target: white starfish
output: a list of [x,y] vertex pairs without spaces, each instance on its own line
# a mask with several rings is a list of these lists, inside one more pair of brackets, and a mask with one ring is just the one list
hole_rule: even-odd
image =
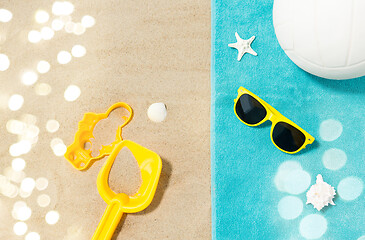
[[239,62],[245,53],[249,53],[255,56],[257,56],[257,53],[252,49],[250,45],[254,41],[255,37],[256,36],[252,36],[250,39],[246,40],[245,40],[241,38],[240,37],[236,31],[235,35],[237,40],[237,42],[235,43],[228,44],[229,47],[236,48],[238,51],[238,55],[237,59]]

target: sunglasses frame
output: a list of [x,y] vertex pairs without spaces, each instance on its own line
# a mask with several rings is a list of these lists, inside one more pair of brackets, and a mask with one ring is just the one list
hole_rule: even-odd
[[[236,99],[234,99],[235,104],[234,105],[234,111],[237,118],[244,124],[252,127],[257,126],[269,120],[270,120],[272,124],[270,133],[270,137],[272,142],[277,148],[283,152],[290,154],[294,154],[300,151],[305,148],[308,144],[312,144],[314,142],[315,138],[313,137],[308,133],[296,124],[284,116],[280,113],[274,108],[263,100],[248,90],[242,87],[241,86],[238,90],[238,95]],[[293,152],[289,152],[284,150],[277,146],[273,139],[272,134],[273,136],[273,130],[275,126],[278,122],[284,122],[296,128],[305,135],[305,140],[302,146],[297,150]],[[243,94],[247,94],[249,95],[258,101],[265,109],[267,113],[266,114],[265,118],[263,119],[259,122],[255,124],[249,124],[243,121],[238,115],[236,111],[236,106],[239,99]]]

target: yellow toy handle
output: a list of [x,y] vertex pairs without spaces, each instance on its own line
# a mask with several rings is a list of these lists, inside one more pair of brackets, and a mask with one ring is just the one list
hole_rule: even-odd
[[[159,155],[129,140],[124,140],[116,145],[101,169],[97,178],[97,187],[101,196],[108,205],[96,230],[93,236],[92,240],[110,240],[124,212],[125,213],[132,213],[144,210],[151,202],[155,193],[159,179],[162,167],[162,162]],[[138,191],[134,195],[129,196],[124,193],[116,193],[109,187],[109,175],[114,162],[120,151],[124,147],[128,148],[132,153],[138,164],[141,172],[142,182]]]
[[115,201],[111,204],[108,205],[98,226],[92,238],[92,240],[110,240],[112,237],[116,228],[118,225],[122,217],[123,213],[121,206],[122,206],[120,202]]

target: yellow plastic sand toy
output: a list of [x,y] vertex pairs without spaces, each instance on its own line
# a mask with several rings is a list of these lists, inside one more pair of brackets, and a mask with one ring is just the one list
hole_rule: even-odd
[[[97,187],[100,195],[108,205],[94,234],[91,240],[107,240],[111,239],[115,230],[119,223],[123,213],[134,213],[144,210],[151,202],[154,196],[158,183],[162,167],[162,162],[159,155],[131,141],[122,139],[122,128],[129,123],[133,115],[132,109],[128,104],[119,102],[110,107],[106,113],[99,114],[93,113],[86,113],[83,119],[79,123],[79,128],[75,136],[75,140],[67,149],[65,156],[68,161],[78,170],[84,170],[88,168],[97,160],[109,155],[108,159],[104,164],[99,173],[97,179]],[[141,186],[135,195],[129,196],[123,193],[116,193],[111,190],[108,181],[111,168],[118,154],[124,146],[131,151],[137,162],[141,172],[142,180]],[[93,138],[93,130],[96,124],[101,120],[107,118],[110,112],[117,108],[124,108],[129,111],[130,116],[125,118],[125,122],[118,127],[116,139],[113,143],[107,146],[103,146],[98,157],[91,157],[91,150],[86,150],[84,147],[87,142],[91,144],[90,139]]]
[[[115,146],[115,148],[102,168],[98,175],[97,182],[97,187],[101,196],[108,205],[102,218],[93,236],[92,240],[111,239],[112,236],[124,212],[125,213],[135,213],[144,210],[151,202],[154,196],[156,190],[162,167],[162,163],[160,157],[155,153],[129,140],[124,140]],[[109,173],[113,164],[113,163],[119,152],[123,147],[127,147],[132,153],[137,161],[141,171],[142,183],[137,193],[132,196],[129,196],[123,193],[115,194],[110,188],[108,182]]]
[[[66,152],[64,156],[76,169],[81,170],[85,170],[89,168],[95,161],[100,159],[110,154],[116,144],[122,141],[122,128],[130,122],[133,116],[133,110],[127,103],[120,102],[113,105],[108,109],[106,113],[86,113],[83,118],[78,125],[78,130],[75,135],[74,142],[68,147]],[[111,112],[118,108],[124,108],[130,113],[129,117],[122,116],[125,122],[118,128],[115,141],[109,145],[102,147],[98,156],[92,157],[90,149],[85,149],[85,144],[88,143],[91,145],[90,139],[94,138],[93,131],[97,123],[102,120],[107,118]]]

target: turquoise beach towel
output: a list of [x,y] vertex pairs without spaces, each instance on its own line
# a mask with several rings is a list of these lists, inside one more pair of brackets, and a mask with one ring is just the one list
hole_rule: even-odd
[[[212,197],[213,239],[245,240],[254,239],[271,239],[288,240],[301,239],[354,240],[365,240],[365,195],[364,191],[365,173],[365,116],[365,78],[342,81],[327,80],[310,75],[299,68],[288,58],[280,47],[275,35],[272,20],[273,0],[213,0],[212,7],[212,115],[211,122],[212,170]],[[233,112],[234,100],[237,96],[237,90],[241,85],[257,95],[316,138],[315,142],[296,155],[289,155],[282,152],[273,145],[270,138],[270,123],[259,127],[249,127],[240,122]],[[311,205],[306,205],[306,193],[310,186],[314,184],[318,174],[322,174],[324,181],[336,188],[335,206],[330,206],[318,211]],[[257,57],[247,54],[238,63],[236,50],[226,45],[236,42],[235,31],[244,39],[257,36],[251,47],[258,53]]]

